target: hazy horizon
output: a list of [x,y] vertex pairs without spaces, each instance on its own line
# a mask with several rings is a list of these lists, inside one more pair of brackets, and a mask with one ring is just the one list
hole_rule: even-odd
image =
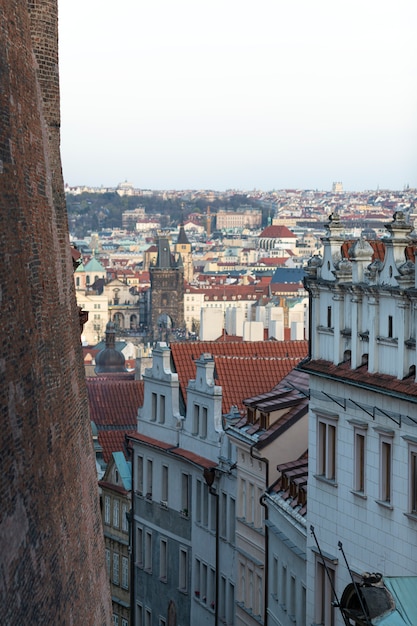
[[139,189],[184,189],[241,190],[306,189],[330,191],[333,182],[341,181],[346,191],[417,188],[417,45],[414,33],[415,6],[412,0],[400,0],[394,5],[369,0],[366,4],[357,0],[338,2],[301,0],[290,3],[268,0],[257,3],[213,0],[209,5],[189,0],[154,0],[151,4],[127,0],[117,6],[109,0],[59,0],[61,113],[61,149],[64,179],[68,185],[115,186],[126,179]]

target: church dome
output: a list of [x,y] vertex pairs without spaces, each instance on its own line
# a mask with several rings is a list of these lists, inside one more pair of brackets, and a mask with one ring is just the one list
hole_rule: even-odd
[[122,373],[127,371],[125,367],[125,358],[123,354],[115,348],[115,326],[113,322],[108,322],[106,329],[106,347],[97,354],[95,361],[96,361],[95,372],[97,374],[107,374]]

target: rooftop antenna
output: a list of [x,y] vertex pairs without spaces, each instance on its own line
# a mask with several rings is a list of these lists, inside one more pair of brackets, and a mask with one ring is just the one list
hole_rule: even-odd
[[365,607],[363,596],[360,588],[354,579],[353,574],[349,566],[345,553],[343,549],[343,545],[341,541],[338,541],[338,548],[342,553],[347,568],[353,584],[356,594],[360,603],[361,608],[367,625],[372,626],[372,623],[370,619],[367,611]]
[[332,593],[335,599],[332,603],[333,606],[339,608],[344,622],[346,626],[349,626],[350,624],[341,607],[334,585],[331,575],[325,560],[319,544],[314,530],[314,526],[310,525],[310,530],[312,535],[314,539],[325,569],[332,591]]

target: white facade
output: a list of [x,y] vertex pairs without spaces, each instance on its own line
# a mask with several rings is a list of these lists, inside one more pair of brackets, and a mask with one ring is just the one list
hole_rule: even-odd
[[[415,243],[408,237],[411,230],[401,213],[396,213],[392,222],[386,226],[390,237],[373,245],[360,239],[354,245],[344,246],[343,228],[337,214],[330,217],[324,242],[323,259],[314,256],[308,267],[308,285],[312,295],[311,344],[311,360],[302,367],[310,376],[308,524],[313,526],[339,599],[351,578],[337,545],[340,540],[351,569],[356,576],[364,572],[380,572],[386,576],[417,575],[417,454],[416,313],[417,303],[414,262],[409,260]],[[310,539],[307,551],[307,624],[344,624],[341,613],[331,607],[332,593],[314,540]]]
[[103,339],[107,322],[109,317],[108,308],[108,301],[106,295],[94,295],[93,293],[81,291],[76,291],[76,297],[77,305],[84,311],[88,311],[88,320],[84,325],[81,337],[82,344],[93,346]]
[[[218,623],[233,624],[235,608],[234,548],[235,536],[236,482],[234,473],[235,453],[223,430],[221,409],[222,389],[214,383],[214,361],[211,355],[202,355],[196,362],[196,379],[190,381],[187,390],[187,406],[184,412],[179,392],[178,375],[170,369],[170,349],[161,342],[154,350],[152,367],[145,371],[144,403],[138,414],[138,435],[131,438],[133,446],[134,519],[136,578],[135,592],[137,616],[150,611],[168,623],[168,606],[171,601],[175,607],[178,623],[210,626]],[[147,546],[151,556],[141,553]]]

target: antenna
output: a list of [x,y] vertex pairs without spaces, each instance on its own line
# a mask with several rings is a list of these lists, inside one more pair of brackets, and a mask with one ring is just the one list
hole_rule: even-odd
[[370,621],[368,613],[365,607],[363,595],[361,590],[354,579],[353,574],[349,566],[345,553],[343,549],[343,545],[341,541],[338,542],[338,547],[341,552],[344,558],[346,566],[349,572],[353,585],[361,606],[362,612],[368,626],[372,626],[372,622]]

